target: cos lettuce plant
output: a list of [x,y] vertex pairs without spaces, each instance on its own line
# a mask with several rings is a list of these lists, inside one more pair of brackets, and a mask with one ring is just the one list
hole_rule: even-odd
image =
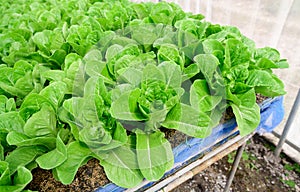
[[156,3],[133,3],[126,0],[118,1],[60,1],[52,0],[46,2],[17,0],[12,3],[2,2],[0,9],[0,59],[0,191],[22,191],[32,179],[31,170],[37,167],[48,170],[52,170],[53,176],[64,184],[71,184],[79,167],[92,158],[97,158],[111,181],[122,187],[129,188],[136,186],[145,178],[152,181],[158,180],[173,166],[174,160],[171,146],[161,128],[174,129],[193,137],[206,138],[218,123],[227,108],[232,108],[241,136],[253,132],[260,122],[260,111],[256,101],[256,93],[271,97],[285,95],[284,86],[278,77],[272,73],[272,69],[289,67],[285,59],[280,59],[280,53],[271,47],[256,48],[254,42],[241,34],[236,27],[215,25],[203,20],[204,16],[185,13],[177,4],[164,2]]

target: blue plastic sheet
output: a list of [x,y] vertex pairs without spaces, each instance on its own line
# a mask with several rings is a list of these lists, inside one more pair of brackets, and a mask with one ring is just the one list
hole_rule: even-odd
[[[215,146],[220,145],[228,140],[233,136],[238,134],[238,131],[233,133],[232,132],[235,128],[237,126],[236,121],[233,119],[223,124],[221,124],[214,128],[211,135],[209,137],[202,139],[196,138],[192,138],[182,143],[173,149],[174,159],[174,165],[172,169],[166,173],[162,179],[170,175],[196,159],[200,156],[214,149]],[[255,131],[259,134],[270,132],[281,122],[284,116],[283,97],[275,97],[277,98],[269,99],[265,100],[260,106],[261,112],[261,121],[258,127]],[[110,183],[105,186],[100,188],[95,191],[99,192],[121,192],[125,190],[125,189]],[[155,182],[150,182],[141,187],[139,190],[147,189],[148,188],[155,184]]]
[[261,121],[256,131],[258,134],[262,134],[268,132],[272,132],[273,129],[278,126],[283,119],[284,117],[283,97],[278,97],[271,100],[268,100],[261,105]]

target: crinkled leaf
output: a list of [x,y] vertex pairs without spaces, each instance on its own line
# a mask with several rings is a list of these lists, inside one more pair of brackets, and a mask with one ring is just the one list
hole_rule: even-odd
[[43,71],[41,74],[42,77],[50,81],[61,81],[65,78],[65,74],[64,71],[58,70],[46,70],[48,71]]
[[75,141],[67,145],[67,159],[59,166],[55,168],[56,175],[58,176],[59,181],[66,185],[71,183],[73,180],[79,167],[86,163],[90,158],[92,154],[91,150],[77,141]]
[[273,86],[261,86],[255,87],[255,91],[265,96],[272,97],[278,96],[286,94],[286,91],[284,89],[284,85],[282,81],[276,76],[273,73],[272,76],[272,81],[274,82]]
[[168,114],[165,121],[162,124],[162,126],[180,131],[190,136],[195,137],[202,138],[208,136],[211,130],[209,130],[210,119],[208,115],[203,112],[196,110],[198,109],[191,108],[193,107],[180,103],[182,104],[176,104]]
[[[21,77],[22,78],[17,79],[15,83],[11,84],[10,82],[10,84],[3,82],[0,78],[0,88],[4,90],[6,92],[12,95],[20,97],[24,97],[31,92],[34,88],[32,78],[32,76],[30,72],[29,72],[25,74]],[[0,70],[0,74],[1,76],[1,72]],[[13,73],[12,71],[11,73]]]
[[128,140],[128,138],[126,130],[120,123],[117,123],[116,127],[114,129],[112,134],[112,138],[110,142],[107,144],[98,145],[97,148],[93,148],[93,152],[96,154],[102,154],[104,150],[105,151],[108,151],[121,146],[125,144]]
[[269,47],[263,47],[265,48],[260,48],[256,49],[254,57],[255,59],[264,58],[268,59],[274,62],[276,62],[280,60],[280,54],[276,49]]
[[224,73],[224,74],[228,80],[232,82],[234,81],[235,83],[239,82],[243,82],[247,79],[249,75],[248,66],[249,65],[245,64],[243,65],[237,65],[232,67],[228,70],[225,72]]
[[206,80],[196,80],[192,85],[190,91],[190,102],[191,106],[197,110],[204,112],[207,112],[213,110],[220,102],[222,98],[221,96],[217,96],[211,95],[210,91],[207,84]]
[[43,106],[40,111],[32,115],[27,121],[24,127],[24,133],[29,136],[31,137],[44,136],[52,136],[56,137],[57,132],[56,123],[56,118],[55,111],[51,108],[53,107]]
[[61,103],[63,99],[66,92],[66,84],[60,81],[56,82],[54,82],[49,85],[40,92],[40,95],[43,96],[49,100],[55,109],[59,108],[58,107]]
[[204,76],[210,88],[210,92],[214,94],[214,95],[223,96],[225,95],[225,84],[223,78],[220,73],[219,67],[219,62],[218,58],[211,54],[200,54],[196,56],[195,55],[194,59],[200,70]]
[[252,87],[255,87],[255,90],[259,93],[263,94],[263,95],[272,97],[285,94],[286,93],[284,90],[284,85],[280,79],[273,74],[270,73],[270,72],[259,70],[252,70],[249,72],[249,76],[247,80],[246,79],[246,84]]
[[13,178],[12,184],[0,185],[0,191],[8,191],[19,192],[23,191],[24,188],[31,182],[33,177],[32,176],[31,171],[26,168],[22,166],[19,166],[17,169],[17,171]]
[[139,70],[132,67],[127,67],[129,68],[124,68],[117,71],[118,75],[117,82],[122,83],[128,83],[134,86],[135,87],[139,86],[140,82],[141,84],[142,76],[142,71]]
[[244,136],[252,132],[256,129],[259,124],[260,120],[260,109],[258,105],[256,104],[251,107],[251,108],[243,106],[244,105],[239,106],[232,104],[231,106],[237,122],[241,135]]
[[21,106],[19,111],[20,115],[24,120],[28,120],[32,114],[36,113],[36,112],[40,111],[40,109],[44,106],[51,106],[51,103],[44,97],[38,94],[34,93],[33,93],[31,94],[30,94],[26,97]]
[[5,129],[9,131],[12,131],[23,132],[23,128],[25,124],[24,120],[21,118],[18,112],[10,112],[6,113],[0,114],[0,129]]
[[96,49],[94,49],[90,50],[88,53],[87,52],[83,58],[84,63],[85,62],[94,61],[98,61],[98,62],[102,60],[102,55],[101,51]]
[[53,150],[47,153],[42,155],[36,159],[36,161],[41,168],[44,169],[49,170],[54,168],[62,164],[67,158],[67,149],[65,145],[58,134],[57,138],[56,139],[56,148]]
[[[107,65],[108,69],[111,74],[115,74],[119,68],[126,67],[130,65],[130,61],[132,61],[134,57],[139,55],[141,51],[136,44],[128,44],[120,50],[117,51],[115,50],[112,51],[113,56],[112,57],[108,62]],[[116,67],[118,68],[115,68]]]
[[266,58],[260,58],[256,64],[260,69],[268,69],[275,68],[279,68],[279,66],[274,62],[273,61]]
[[165,77],[165,79],[166,89],[171,88],[169,89],[174,89],[182,87],[181,86],[181,73],[180,66],[173,62],[162,62],[158,67],[159,70],[162,71]]
[[219,65],[219,61],[218,60],[214,55],[210,54],[200,54],[196,56],[195,55],[194,59],[200,69],[200,70],[203,74],[208,82],[211,82],[213,78],[213,76],[217,69]]
[[155,83],[160,83],[160,82],[164,83],[165,81],[165,76],[164,74],[157,66],[153,65],[148,65],[144,68],[142,78],[142,83],[147,86],[150,86],[150,84]]
[[9,98],[9,99],[5,96],[4,95],[0,95],[0,114],[12,111],[15,111],[16,109],[16,104],[13,98]]
[[14,150],[10,153],[6,157],[5,161],[9,163],[9,169],[11,174],[12,174],[17,170],[19,166],[25,166],[30,163],[34,161],[35,159],[46,151],[46,148],[41,146],[26,146],[24,147],[20,147]]
[[121,95],[117,100],[112,103],[110,110],[112,117],[122,120],[133,120],[138,121],[145,120],[148,118],[144,116],[143,116],[139,109],[137,103],[138,105],[137,101],[140,95],[140,90],[138,89],[136,89],[132,91],[128,91]]
[[277,68],[289,68],[289,64],[286,59],[283,59],[279,60],[277,63],[276,61]]
[[0,114],[3,113],[7,112],[6,111],[6,104],[7,100],[8,100],[6,96],[2,95],[0,95]]
[[183,69],[182,82],[188,80],[193,77],[200,72],[200,70],[197,64],[193,63],[195,64],[192,64]]
[[142,174],[141,174],[138,166],[137,157],[135,153],[130,148],[126,146],[123,146],[112,150],[108,152],[105,159],[100,158],[100,163],[104,168],[106,175],[109,179],[110,180],[117,185],[126,188],[131,188],[136,186],[140,183],[142,182],[143,178]]
[[230,38],[232,39],[227,39],[225,42],[225,53],[224,68],[227,69],[228,69],[234,66],[239,65],[245,64],[249,62],[251,56],[251,52],[249,50],[247,46],[246,46],[240,41],[236,39]]
[[[5,158],[5,150],[2,144],[0,144],[0,161],[4,161]],[[0,139],[0,142],[2,142],[2,138]],[[1,136],[0,136],[1,137]]]
[[231,103],[231,106],[237,122],[240,132],[242,136],[246,135],[252,132],[256,129],[259,124],[260,120],[260,109],[256,102],[255,92],[253,88],[247,92],[243,94],[237,95],[237,97],[240,101],[240,104]]
[[80,141],[84,142],[85,144],[91,148],[98,148],[102,145],[107,145],[111,142],[112,138],[110,134],[107,130],[104,129],[103,124],[99,123],[93,125],[89,127],[84,127],[79,133],[79,137]]
[[172,168],[174,161],[174,159],[171,146],[167,139],[164,138],[164,134],[162,132],[158,131],[150,134],[146,134],[139,130],[136,131],[137,142],[136,146],[138,162],[140,171],[147,180],[151,181],[155,181],[160,179],[164,174],[168,170]]
[[9,168],[9,164],[6,162],[1,160],[0,163],[0,188],[1,190],[1,186],[9,185],[11,184],[11,180]]
[[90,26],[82,25],[81,26],[77,25],[72,25],[69,29],[69,34],[66,40],[79,55],[84,56],[89,50],[92,46],[93,45],[95,45],[99,39],[100,34],[99,36],[100,31],[93,31]]
[[105,58],[108,62],[110,60],[122,51],[123,47],[123,46],[117,44],[113,44],[115,45],[111,45],[106,51]]
[[207,39],[203,41],[203,48],[205,53],[208,54],[213,54],[217,51],[221,51],[219,52],[224,53],[224,48],[221,42],[218,41],[214,39]]
[[172,23],[174,19],[176,14],[173,9],[171,5],[165,2],[161,2],[156,4],[152,7],[150,14],[150,17],[153,21],[155,23],[162,23],[166,25],[172,25]]
[[157,57],[159,62],[168,61],[172,61],[176,63],[181,67],[183,67],[184,63],[184,60],[180,54],[177,47],[175,45],[171,44],[162,44],[159,49],[157,53]]
[[16,145],[17,147],[28,146],[35,146],[39,145],[47,147],[48,149],[52,149],[56,147],[55,146],[56,138],[54,137],[45,136],[39,137],[35,137],[31,138],[24,134],[19,132],[13,131],[12,131],[8,133],[7,138],[6,138],[8,143],[11,145]]

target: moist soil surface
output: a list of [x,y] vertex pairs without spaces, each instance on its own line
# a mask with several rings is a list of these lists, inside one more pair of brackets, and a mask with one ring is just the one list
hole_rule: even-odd
[[100,165],[98,160],[92,158],[87,164],[79,168],[74,180],[70,185],[64,185],[58,181],[54,179],[51,171],[41,169],[37,168],[32,171],[33,177],[32,182],[28,185],[28,189],[36,191],[63,192],[71,191],[74,192],[89,191],[93,191],[99,187],[109,183],[109,181],[106,176],[103,169]]
[[[230,190],[234,192],[243,192],[247,191],[260,192],[280,192],[293,191],[300,192],[300,165],[295,164],[283,155],[277,159],[273,154],[274,146],[259,136],[256,135],[248,141]],[[32,171],[33,177],[32,182],[28,185],[27,189],[38,191],[55,191],[59,192],[84,191],[94,191],[98,188],[107,184],[110,182],[106,176],[103,169],[100,165],[97,159],[90,159],[87,164],[79,168],[74,180],[70,185],[64,185],[53,178],[51,171],[44,170],[37,168]],[[226,179],[232,165],[235,153],[234,152],[211,165],[203,171],[173,190],[175,192],[214,192],[223,191],[226,184]],[[187,136],[177,131],[166,129],[162,129],[173,148],[188,139]],[[224,114],[221,123],[233,117],[232,110],[229,108]],[[266,98],[257,94],[257,102],[260,103]]]
[[[277,159],[273,154],[274,146],[256,134],[254,137],[249,140],[244,151],[237,171],[234,178],[230,191],[235,192],[243,192],[247,191],[254,192],[300,192],[300,165],[293,162],[283,154]],[[75,180],[69,185],[64,185],[54,179],[51,172],[39,169],[33,170],[34,179],[30,184],[28,188],[32,190],[45,191],[59,191],[63,192],[68,191],[93,191],[109,182],[105,175],[103,170],[98,160],[92,159],[87,164],[80,168],[76,175]],[[200,173],[196,175],[191,179],[182,184],[173,190],[173,192],[220,192],[224,189],[229,172],[232,165],[235,154],[235,151],[210,166]],[[167,133],[173,138],[180,140],[186,139],[179,134],[178,136],[176,131],[175,133]]]
[[[27,187],[28,189],[38,191],[73,192],[79,192],[77,191],[84,192],[88,192],[95,191],[98,187],[104,186],[110,182],[106,176],[103,167],[99,163],[98,159],[90,159],[88,163],[79,168],[74,180],[70,185],[64,185],[58,181],[54,178],[51,171],[41,169],[37,168],[32,171],[33,176],[33,180],[31,182]],[[188,136],[180,132],[174,130],[166,129],[161,129],[165,134],[165,136],[171,144],[172,149],[188,139]]]
[[[278,158],[275,157],[273,153],[275,147],[260,136],[256,135],[249,140],[244,151],[238,168],[231,186],[230,191],[235,192],[296,192],[300,192],[300,165],[293,162],[283,154]],[[196,175],[191,179],[182,184],[173,190],[172,192],[219,192],[223,191],[235,156],[235,151],[227,156],[210,166],[200,173]]]

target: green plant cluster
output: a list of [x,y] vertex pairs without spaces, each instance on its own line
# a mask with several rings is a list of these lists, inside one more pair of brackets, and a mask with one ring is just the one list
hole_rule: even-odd
[[72,182],[79,167],[85,164],[91,158],[98,158],[109,179],[118,185],[127,188],[136,186],[145,178],[152,181],[160,179],[166,171],[172,167],[174,161],[171,146],[160,128],[176,129],[190,136],[202,138],[207,137],[219,122],[226,108],[231,107],[242,135],[250,133],[258,126],[260,119],[260,111],[256,101],[255,93],[271,97],[285,94],[283,83],[272,72],[273,68],[288,68],[286,60],[281,59],[278,51],[272,48],[256,48],[254,42],[242,35],[236,27],[215,25],[203,20],[203,15],[187,13],[174,3],[134,3],[124,0],[119,1],[73,0],[6,0],[1,2],[0,13],[0,81],[0,191],[22,191],[32,179],[31,170],[37,167],[52,171],[55,178],[65,184]]

